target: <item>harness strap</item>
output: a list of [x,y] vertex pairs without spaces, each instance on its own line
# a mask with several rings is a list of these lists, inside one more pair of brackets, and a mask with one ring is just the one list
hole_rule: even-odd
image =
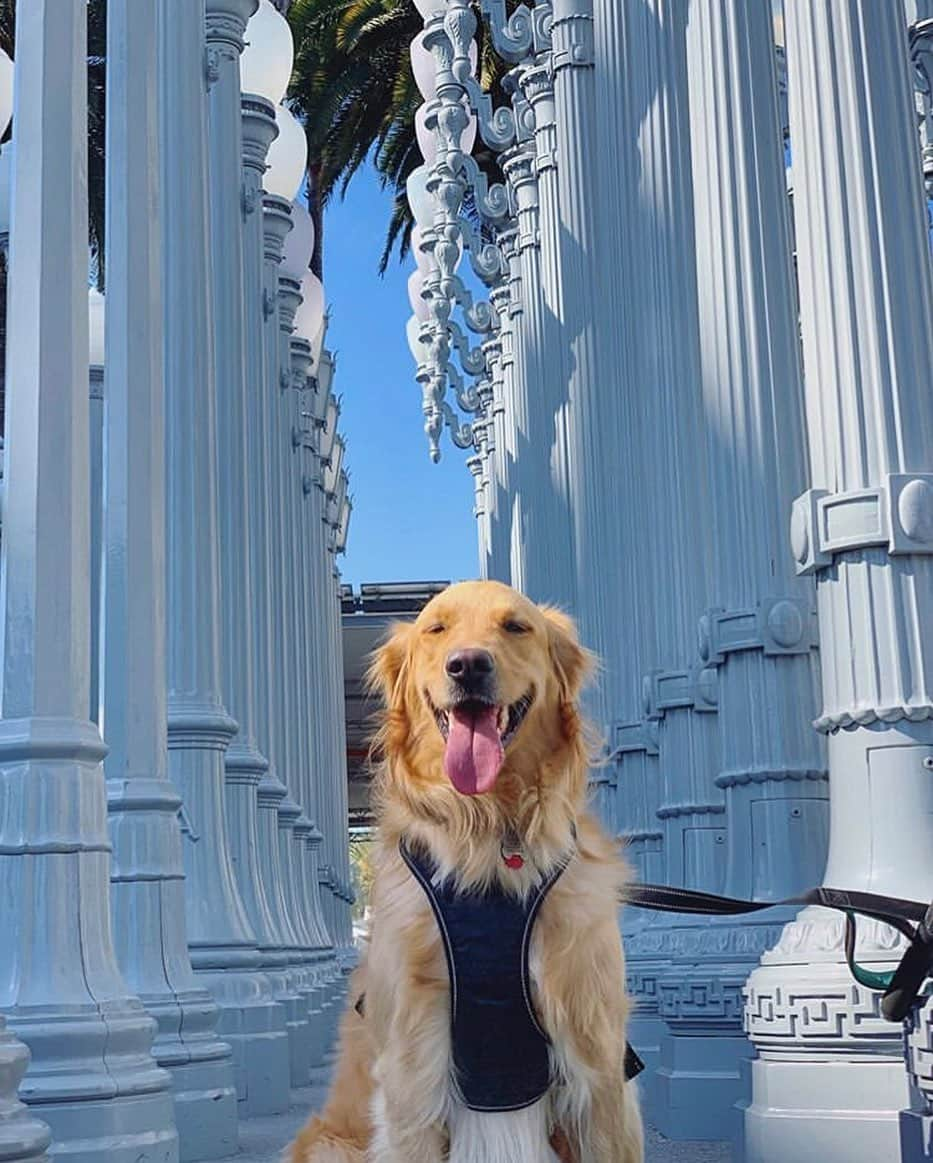
[[[861,891],[848,891],[822,887],[813,888],[802,894],[774,901],[752,901],[657,884],[635,884],[628,887],[623,895],[623,902],[636,907],[683,914],[737,916],[786,905],[817,905],[842,911],[846,918],[844,949],[848,966],[856,981],[867,988],[884,993],[881,1008],[886,1020],[902,1022],[914,1006],[920,1002],[924,981],[933,974],[933,905]],[[856,914],[883,922],[897,929],[910,943],[896,970],[889,973],[876,973],[858,965],[854,959],[856,940]]]

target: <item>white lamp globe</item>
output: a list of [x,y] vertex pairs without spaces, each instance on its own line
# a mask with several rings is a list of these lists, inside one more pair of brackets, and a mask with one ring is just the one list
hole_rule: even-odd
[[406,328],[406,335],[409,347],[413,358],[418,365],[424,363],[427,358],[427,348],[420,338],[421,322],[414,314],[408,321]]
[[298,335],[313,341],[321,328],[324,315],[324,288],[319,278],[312,271],[307,271],[301,282],[302,303],[297,310],[294,322],[295,329]]
[[418,320],[427,321],[430,317],[430,311],[427,301],[422,297],[423,283],[421,272],[417,269],[412,272],[408,280],[408,293],[411,306],[414,313]]
[[0,234],[8,234],[10,229],[12,171],[14,159],[14,143],[12,140],[4,144],[0,153]]
[[315,234],[313,221],[304,203],[296,200],[292,205],[292,229],[286,237],[281,268],[282,273],[301,282],[308,271],[309,264],[314,247]]
[[259,8],[248,22],[245,35],[246,46],[240,57],[241,90],[245,93],[260,95],[277,106],[285,96],[293,67],[294,43],[288,22],[269,0],[260,0]]
[[304,128],[286,107],[278,105],[275,112],[278,135],[269,148],[267,159],[268,168],[263,180],[263,188],[269,194],[281,196],[290,202],[295,199],[303,183],[307,164],[307,141]]
[[103,367],[105,363],[105,298],[95,287],[89,287],[88,296],[89,348],[89,364],[93,367]]
[[436,68],[433,54],[424,44],[426,33],[422,31],[412,40],[410,48],[410,57],[413,75],[417,86],[425,101],[431,101],[436,96]]
[[427,183],[430,171],[427,166],[422,165],[411,172],[406,182],[406,189],[408,201],[417,225],[423,228],[433,226],[435,214],[435,200],[433,194],[427,189]]
[[415,126],[417,143],[425,163],[429,166],[433,165],[436,159],[437,151],[436,131],[427,127],[426,122],[428,103],[424,103],[418,108],[415,114]]
[[411,249],[419,271],[421,272],[422,278],[426,278],[431,272],[431,264],[428,254],[421,249],[423,240],[421,228],[417,225],[412,228],[411,235]]
[[319,365],[327,331],[327,318],[326,314],[322,319],[321,323],[316,333],[311,339],[311,348],[312,362],[311,369],[314,374],[318,374]]
[[14,69],[13,60],[0,48],[0,137],[5,132],[12,116],[13,108],[13,81]]
[[467,154],[471,154],[476,141],[478,127],[476,115],[470,111],[468,123],[461,136],[461,150]]
[[415,6],[422,18],[427,19],[431,16],[437,13],[443,13],[447,9],[446,0],[413,0]]

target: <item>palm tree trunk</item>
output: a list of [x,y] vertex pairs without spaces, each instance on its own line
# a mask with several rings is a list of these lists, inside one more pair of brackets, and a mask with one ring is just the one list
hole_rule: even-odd
[[310,264],[312,272],[323,282],[323,238],[324,210],[320,190],[320,183],[321,165],[319,160],[309,162],[308,168],[308,208],[314,227],[314,247]]

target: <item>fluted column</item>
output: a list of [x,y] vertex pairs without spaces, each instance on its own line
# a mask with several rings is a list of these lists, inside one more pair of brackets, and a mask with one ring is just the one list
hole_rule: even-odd
[[311,1066],[320,1062],[316,1050],[317,997],[302,948],[291,919],[282,872],[278,823],[278,806],[288,793],[271,770],[263,777],[258,790],[258,851],[264,881],[268,888],[269,904],[283,945],[286,951],[288,968],[280,983],[278,997],[286,1005],[290,1046],[291,1079],[294,1085],[305,1085]]
[[319,708],[300,703],[302,638],[300,598],[304,578],[301,566],[298,513],[303,495],[297,426],[299,416],[293,362],[297,359],[305,369],[310,363],[310,348],[300,356],[292,337],[295,314],[301,300],[299,283],[290,277],[278,275],[278,377],[275,393],[275,416],[272,451],[278,470],[278,491],[281,506],[277,554],[278,600],[282,613],[277,622],[278,639],[277,658],[282,682],[279,710],[279,770],[288,772],[289,795],[279,806],[279,851],[284,889],[294,929],[309,969],[309,1021],[317,1026],[321,965],[328,957],[316,918],[308,912],[302,869],[307,855],[306,839],[312,824],[300,810],[309,793],[308,769],[303,765],[309,715],[319,715]]
[[[594,15],[592,0],[555,0],[552,26],[555,123],[560,149],[556,175],[560,215],[559,232],[551,245],[559,254],[560,314],[564,328],[564,440],[569,467],[572,543],[567,550],[575,572],[574,606],[583,640],[602,658],[605,668],[588,695],[589,712],[607,742],[619,713],[620,634],[614,618],[623,556],[618,540],[618,493],[605,483],[617,472],[618,448],[612,445],[612,417],[619,401],[603,402],[609,383],[597,368],[600,302],[594,268],[603,241],[597,233],[597,144]],[[591,772],[591,798],[607,829],[616,831],[616,768],[608,764]],[[618,318],[602,326],[619,327]],[[622,667],[632,666],[627,652]]]
[[334,833],[340,882],[340,914],[342,935],[340,958],[341,976],[338,980],[339,995],[343,997],[347,986],[347,977],[356,964],[356,951],[353,939],[351,911],[352,904],[348,828],[348,782],[342,623],[342,614],[340,596],[340,574],[336,564],[340,526],[348,491],[348,472],[343,468],[332,520],[332,537],[330,541],[331,593],[330,620],[333,661],[330,685],[335,754],[334,770],[335,798],[337,821]]
[[[249,386],[247,376],[244,246],[245,210],[241,171],[244,143],[241,123],[239,62],[246,23],[257,7],[256,0],[207,0],[207,37],[210,66],[213,73],[209,102],[211,221],[214,337],[217,381],[225,404],[217,410],[218,479],[221,580],[223,689],[239,729],[225,756],[225,804],[232,863],[243,902],[260,951],[262,967],[275,973],[286,966],[287,955],[275,931],[257,852],[257,787],[269,764],[255,739],[256,675],[250,622],[253,590],[248,447]],[[278,1058],[270,1058],[262,1083],[265,1092],[252,1096],[250,1113],[276,1113],[287,1109],[289,1098],[289,1043],[284,1036],[271,1041]],[[273,996],[287,1009],[280,976],[268,977]],[[248,323],[258,331],[261,320],[255,316]]]
[[316,633],[312,611],[317,595],[308,559],[307,498],[305,475],[304,420],[310,406],[306,397],[310,395],[309,371],[313,360],[310,340],[295,335],[289,342],[291,369],[291,389],[290,476],[295,495],[291,509],[295,601],[293,634],[295,698],[297,708],[307,708],[308,714],[296,713],[302,728],[297,734],[297,765],[299,792],[304,811],[295,826],[296,849],[295,856],[299,898],[313,944],[323,961],[328,957],[331,943],[325,927],[318,898],[311,892],[309,878],[309,839],[315,828],[318,807],[319,741],[322,722],[321,706],[311,689],[312,671],[317,664],[314,655]]
[[217,1038],[218,1008],[208,992],[194,977],[187,947],[178,791],[169,780],[166,735],[164,402],[161,327],[162,292],[157,51],[158,31],[156,7],[137,12],[129,0],[111,0],[108,12],[107,224],[108,320],[106,332],[107,399],[103,478],[105,482],[101,618],[100,718],[110,749],[105,764],[113,858],[111,870],[113,919],[117,953],[123,973],[159,1026],[152,1053],[171,1072],[182,1159],[218,1158],[237,1151],[236,1094],[230,1046]]
[[98,723],[100,696],[100,633],[101,611],[100,607],[103,534],[103,470],[104,448],[104,369],[102,365],[91,363],[89,371],[90,470],[89,475],[90,497],[90,544],[91,548],[90,579],[91,626],[90,635],[90,649],[91,661],[89,703],[89,719]]
[[[718,892],[725,872],[724,800],[714,781],[719,768],[715,673],[697,664],[696,621],[710,603],[709,499],[701,401],[688,107],[686,98],[685,5],[669,0],[652,0],[641,6],[625,6],[614,14],[619,59],[625,62],[624,81],[613,64],[608,74],[625,87],[607,126],[621,125],[618,174],[627,212],[623,217],[625,269],[634,286],[618,305],[633,312],[626,338],[633,346],[625,366],[631,387],[622,389],[637,441],[633,503],[644,511],[634,521],[643,533],[634,549],[639,605],[635,612],[636,635],[643,663],[642,720],[634,732],[619,732],[618,744],[650,773],[654,765],[650,752],[658,750],[658,800],[652,799],[663,840],[665,881]],[[630,963],[651,1005],[654,996],[664,1017],[663,966],[689,938],[695,921],[661,916],[646,926],[629,946]],[[667,1133],[676,1133],[676,1113],[688,1099],[676,1092],[671,1069],[656,1074],[648,1115]],[[648,848],[656,843],[642,818],[632,821]],[[601,88],[601,103],[612,96]],[[616,148],[606,141],[599,150]]]
[[[302,567],[299,516],[303,496],[299,428],[299,387],[311,362],[310,343],[293,337],[295,313],[301,301],[300,284],[290,276],[278,276],[279,329],[279,382],[275,446],[279,461],[282,514],[279,551],[281,595],[284,616],[280,621],[281,634],[279,659],[283,677],[283,755],[296,807],[303,808],[310,804],[310,776],[308,750],[309,717],[319,715],[320,709],[301,702],[303,642],[302,597],[306,580]],[[321,966],[329,957],[318,920],[309,910],[304,872],[311,821],[301,810],[294,816],[280,808],[280,854],[284,860],[283,843],[291,847],[289,872],[284,876],[295,928],[303,944],[311,970],[310,983],[315,991],[321,979]],[[316,993],[312,993],[309,1014],[314,1019]]]
[[[342,678],[343,670],[339,602],[337,597],[333,548],[334,509],[341,484],[344,443],[337,433],[339,405],[328,418],[329,427],[322,445],[319,504],[319,554],[322,633],[325,683],[322,693],[323,714],[327,729],[324,738],[322,788],[323,839],[319,878],[328,930],[333,940],[337,957],[330,976],[329,995],[337,1003],[343,986],[341,967],[348,956],[346,922],[338,895],[340,873],[346,858],[347,841],[345,721]],[[332,1011],[335,1022],[339,1012],[339,1005],[335,1004]]]
[[[646,720],[641,679],[656,658],[653,619],[643,616],[656,602],[651,546],[660,527],[654,515],[658,499],[650,486],[655,419],[651,394],[642,383],[640,315],[645,294],[639,255],[639,229],[626,226],[639,221],[642,165],[638,150],[645,105],[639,98],[644,52],[622,50],[632,36],[629,26],[635,10],[611,0],[595,0],[593,22],[596,99],[592,161],[599,242],[596,291],[600,378],[580,382],[580,393],[591,393],[577,422],[577,445],[583,450],[574,468],[579,490],[577,529],[578,568],[590,566],[594,595],[580,588],[581,613],[600,595],[603,579],[612,587],[609,609],[614,612],[608,639],[594,644],[604,658],[607,712],[611,717],[607,734],[616,780],[615,829],[626,841],[628,858],[640,880],[658,882],[665,879],[662,826],[655,813],[661,801],[657,723]],[[649,1098],[665,1026],[658,1016],[657,977],[663,963],[663,931],[650,925],[652,914],[631,908],[623,914],[628,987],[634,1003],[628,1035],[647,1065],[641,1089]],[[615,486],[598,491],[605,464],[612,464]]]
[[263,824],[275,873],[277,903],[287,926],[289,962],[294,968],[293,979],[305,999],[313,1030],[316,980],[308,933],[295,909],[290,869],[294,849],[292,803],[285,784],[292,778],[288,765],[290,736],[295,724],[288,721],[283,708],[286,684],[284,642],[290,627],[286,625],[286,593],[283,573],[284,517],[282,464],[284,433],[281,413],[283,340],[279,317],[279,273],[285,239],[292,226],[290,204],[276,195],[262,195],[263,242],[262,293],[263,331],[263,371],[260,393],[263,416],[254,436],[264,442],[268,529],[265,570],[270,619],[263,687],[266,698],[264,713],[269,735],[270,770],[260,786],[260,811],[268,814]]
[[567,594],[554,564],[562,557],[559,551],[549,552],[549,548],[568,528],[566,504],[562,509],[550,468],[550,450],[554,440],[540,429],[551,422],[548,412],[550,402],[558,392],[561,370],[559,325],[544,298],[541,263],[539,184],[534,140],[526,140],[503,157],[503,166],[516,203],[518,228],[516,261],[520,287],[520,315],[513,317],[513,380],[511,425],[514,441],[510,469],[510,499],[512,507],[509,549],[512,583],[537,601],[567,602]]
[[300,517],[304,557],[304,573],[308,580],[304,595],[307,653],[304,668],[306,706],[313,709],[313,724],[310,739],[313,749],[309,771],[307,808],[313,825],[306,837],[305,869],[313,914],[319,921],[318,941],[328,950],[328,958],[318,969],[312,1004],[319,1035],[314,1047],[320,1061],[326,1051],[336,1023],[336,1009],[333,1004],[332,974],[334,941],[320,880],[321,848],[329,795],[327,750],[330,729],[327,696],[330,673],[327,669],[323,527],[320,514],[323,483],[323,468],[320,460],[321,428],[314,418],[326,416],[333,371],[331,356],[326,350],[321,351],[314,381],[315,400],[302,426],[302,500]]
[[[150,1057],[154,1025],[119,973],[110,930],[109,851],[103,759],[106,750],[96,726],[89,721],[90,627],[87,232],[86,130],[86,7],[82,0],[18,4],[15,97],[18,147],[13,164],[6,368],[4,499],[0,597],[3,623],[2,714],[0,721],[0,891],[4,915],[0,960],[0,1013],[33,1054],[19,1097],[39,1109],[57,1141],[76,1163],[130,1162],[144,1149],[159,1163],[174,1163],[179,1153],[169,1090],[171,1079]],[[0,1069],[14,1157],[40,1155],[45,1137],[40,1127],[27,1124],[9,1095],[22,1073],[23,1053],[7,1034],[0,1049]]]
[[[241,96],[242,141],[243,279],[247,405],[246,483],[249,491],[247,505],[251,592],[245,629],[250,636],[254,673],[254,729],[259,748],[267,750],[270,735],[267,684],[271,663],[271,612],[269,599],[271,515],[268,481],[268,429],[270,421],[264,388],[265,366],[264,330],[266,318],[263,293],[264,227],[262,208],[262,181],[268,149],[276,134],[274,107],[264,98],[246,94]],[[294,937],[287,917],[278,871],[277,798],[280,786],[274,772],[267,770],[257,791],[257,844],[255,850],[268,908],[266,924],[277,948],[285,953],[285,966],[267,969],[277,999],[286,1007],[292,1085],[302,1085],[309,1072],[309,1027],[308,996],[300,990],[299,972],[292,966]]]
[[205,20],[204,0],[183,4],[162,0],[160,11],[162,132],[173,148],[163,151],[163,272],[168,504],[167,519],[168,729],[170,774],[183,799],[187,834],[184,846],[188,940],[193,964],[221,1007],[219,1031],[233,1047],[239,1105],[245,1113],[269,1108],[270,1080],[279,1077],[286,1018],[261,971],[257,940],[238,889],[231,861],[224,802],[224,755],[238,727],[225,710],[221,690],[215,367],[212,337],[213,305],[210,257]]
[[575,292],[580,289],[573,276],[581,267],[566,272],[562,242],[567,226],[557,148],[560,131],[556,106],[554,68],[560,54],[556,51],[540,63],[521,69],[519,77],[523,103],[513,102],[520,117],[526,108],[533,127],[533,180],[523,181],[529,208],[523,252],[526,262],[523,279],[530,292],[526,313],[525,360],[532,360],[519,457],[525,492],[523,499],[529,542],[525,552],[534,563],[531,595],[537,600],[552,601],[569,610],[577,610],[573,547],[574,522],[571,498],[572,449],[570,432],[571,380],[575,370],[573,345],[577,334],[567,316]]
[[484,459],[481,454],[477,454],[467,459],[467,467],[472,477],[474,496],[473,516],[476,522],[478,561],[479,565],[479,576],[484,578],[488,577],[487,515],[487,505],[483,481],[483,465]]
[[515,442],[514,420],[514,330],[516,317],[520,317],[520,280],[517,270],[517,231],[514,227],[500,232],[498,240],[506,272],[489,298],[498,315],[498,336],[500,352],[496,370],[491,420],[496,450],[492,488],[494,499],[490,529],[490,576],[508,584],[518,584],[512,578],[510,552],[513,499],[511,481]]
[[[818,882],[824,866],[827,827],[825,771],[820,744],[809,726],[814,714],[816,673],[814,598],[809,583],[795,578],[786,543],[786,516],[805,476],[802,394],[770,9],[733,0],[692,0],[688,40],[702,385],[711,486],[714,607],[700,621],[701,662],[719,668],[721,762],[716,781],[726,800],[726,893],[765,901],[795,894]],[[672,1032],[660,1067],[691,1101],[676,1104],[664,1132],[679,1139],[726,1138],[737,1099],[748,1097],[742,1067],[752,1050],[742,1032],[742,990],[747,975],[793,913],[787,909],[740,921],[716,920],[684,934],[663,987],[662,1011]]]
[[[798,571],[816,579],[821,648],[822,708],[815,725],[827,738],[830,775],[830,839],[825,884],[925,900],[933,897],[933,555],[933,423],[928,386],[933,375],[933,291],[901,7],[856,0],[845,6],[824,0],[792,0],[785,9],[799,282],[811,487],[794,502],[791,536]],[[854,984],[843,959],[843,922],[840,916],[809,908],[792,923],[749,980],[745,1020],[760,1057],[753,1065],[753,1099],[744,1121],[748,1162],[790,1158],[804,1141],[828,1156],[844,1152],[853,1163],[882,1158],[923,1159],[931,1134],[929,1106],[899,1116],[909,1099],[902,1030],[879,1016],[879,995]],[[901,939],[885,925],[861,923],[856,959],[876,969],[897,960]],[[821,1087],[830,1064],[835,1081],[831,1096]],[[919,1038],[906,1044],[911,1057],[919,1051]]]

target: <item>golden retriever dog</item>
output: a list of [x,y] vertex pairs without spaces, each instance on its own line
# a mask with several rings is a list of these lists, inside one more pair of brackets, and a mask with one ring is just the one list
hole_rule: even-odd
[[627,998],[618,912],[626,875],[620,852],[585,806],[590,755],[577,699],[592,666],[569,618],[496,582],[465,582],[436,595],[413,623],[398,624],[375,657],[370,676],[384,697],[385,713],[374,746],[382,761],[376,783],[378,822],[370,945],[353,979],[341,1029],[338,1065],[326,1108],[305,1127],[285,1157],[295,1163],[637,1163],[644,1157],[637,1093],[625,1074]]

